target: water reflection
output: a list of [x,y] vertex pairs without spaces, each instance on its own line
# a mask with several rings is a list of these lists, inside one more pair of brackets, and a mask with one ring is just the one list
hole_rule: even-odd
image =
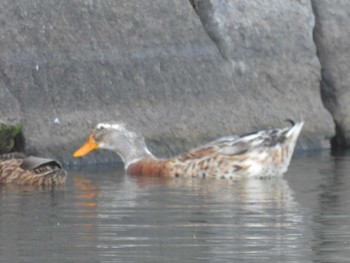
[[7,262],[186,262],[326,262],[344,261],[350,256],[348,251],[350,236],[350,194],[348,190],[350,186],[350,156],[334,157],[327,155],[312,155],[294,159],[285,179],[229,181],[231,180],[132,177],[124,174],[122,167],[92,170],[70,171],[66,186],[59,189],[29,189],[6,186],[0,186],[0,261]]
[[[322,169],[320,172],[322,180],[318,190],[318,197],[319,203],[313,219],[315,224],[313,227],[316,241],[314,247],[317,257],[328,262],[347,262],[350,256],[349,246],[350,246],[349,236],[350,228],[350,218],[348,211],[350,211],[349,194],[343,195],[347,193],[350,186],[348,177],[350,173],[350,160],[349,156],[335,156],[329,160],[329,169]],[[344,211],[348,212],[344,215]]]
[[[96,248],[101,258],[123,257],[133,255],[135,260],[142,258],[151,261],[166,261],[170,254],[175,258],[179,256],[195,260],[205,260],[214,261],[218,258],[223,259],[231,259],[238,255],[241,260],[249,260],[259,257],[265,256],[267,260],[284,258],[290,247],[289,259],[299,258],[312,249],[306,246],[303,224],[303,218],[293,197],[293,193],[285,179],[268,180],[247,180],[237,181],[202,179],[185,179],[130,177],[121,174],[115,185],[100,185],[97,200],[101,201],[92,211],[96,212],[97,224],[97,235],[98,244]],[[96,189],[92,187],[91,192],[85,196],[95,196]]]
[[[59,226],[59,219],[54,211],[64,197],[64,192],[62,188],[46,188],[8,185],[1,185],[0,191],[0,262],[33,262],[33,255],[44,255],[49,252],[57,240],[57,236],[55,235],[55,231]],[[40,254],[43,249],[45,252]]]
[[305,221],[306,227],[312,231],[312,246],[313,254],[312,259],[316,262],[347,262],[350,255],[349,247],[350,233],[350,212],[349,206],[350,194],[349,190],[350,184],[350,152],[340,156],[331,156],[326,152],[323,153],[303,156],[294,160],[291,170],[291,176],[287,176],[287,179],[290,183],[291,187],[297,191],[296,200],[302,204],[303,213],[307,216]]
[[[83,178],[79,176],[74,176],[73,180],[75,191],[74,190],[75,195],[74,199],[75,201],[75,205],[77,213],[81,215],[84,220],[80,226],[83,229],[79,232],[83,240],[92,241],[96,240],[95,234],[93,230],[96,226],[96,220],[92,220],[97,218],[97,214],[96,209],[97,205],[96,201],[97,193],[97,187],[93,183],[91,179]],[[77,247],[89,247],[90,243],[87,244],[81,243]]]

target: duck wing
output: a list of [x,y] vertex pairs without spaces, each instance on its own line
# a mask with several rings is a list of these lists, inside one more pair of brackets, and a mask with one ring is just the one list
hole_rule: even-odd
[[218,139],[210,142],[202,146],[177,156],[177,159],[181,162],[185,162],[189,160],[193,160],[205,158],[219,154],[224,154],[231,155],[240,154],[248,151],[253,146],[252,143],[257,144],[259,141],[254,134],[249,134],[249,136],[241,138],[241,137],[236,135],[224,137]]
[[262,147],[273,147],[279,144],[283,144],[283,143],[287,138],[289,127],[284,129],[274,129],[259,131],[252,133],[242,135],[237,139],[229,143],[223,144],[220,149],[218,153],[225,155],[237,155],[244,154],[251,151],[251,150],[256,149]]
[[31,156],[30,157],[26,157],[22,154],[15,153],[13,154],[0,155],[0,182],[5,183],[12,183],[24,185],[38,185],[42,186],[49,185],[60,185],[65,183],[66,177],[66,172],[61,165],[61,164],[54,160]]
[[200,159],[204,157],[207,157],[218,154],[225,155],[239,155],[247,153],[251,151],[260,147],[273,147],[277,145],[282,145],[290,135],[291,131],[295,126],[282,129],[273,129],[258,131],[238,136],[235,135],[221,138],[208,143],[200,147],[180,155],[179,155],[177,159],[182,162],[185,162],[189,160]]
[[200,159],[205,156],[209,156],[216,153],[217,151],[217,147],[213,146],[206,146],[204,147],[198,148],[182,154],[178,156],[177,155],[177,160],[181,162],[185,162],[189,160]]
[[23,161],[21,165],[20,164],[20,168],[33,174],[33,178],[36,177],[40,177],[44,178],[45,176],[45,180],[51,182],[48,184],[60,184],[64,183],[66,176],[66,172],[63,168],[61,164],[55,160],[32,156],[30,156],[23,160]]
[[221,145],[219,153],[225,155],[237,155],[244,154],[256,149],[261,148],[269,148],[278,147],[282,146],[286,144],[290,146],[294,149],[295,144],[298,136],[303,126],[304,122],[298,122],[294,126],[280,129],[272,129],[264,130],[242,135],[237,139],[227,143]]
[[25,158],[20,166],[23,170],[34,170],[39,169],[45,167],[56,167],[60,169],[63,169],[60,163],[52,159],[41,158],[41,157],[30,156],[26,158]]
[[194,160],[199,159],[217,154],[218,152],[221,148],[231,144],[236,141],[240,137],[236,135],[232,135],[232,136],[223,137],[212,141],[206,144],[199,147],[177,156],[177,160],[181,162],[185,162],[189,160]]

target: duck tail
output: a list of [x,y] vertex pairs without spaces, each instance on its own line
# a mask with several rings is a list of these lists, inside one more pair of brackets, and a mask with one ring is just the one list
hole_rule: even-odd
[[298,122],[293,122],[293,126],[290,128],[289,129],[286,135],[288,136],[286,137],[292,137],[296,140],[298,137],[303,127],[304,123],[304,121],[302,120]]
[[280,147],[284,148],[284,153],[285,153],[283,158],[281,171],[284,173],[287,171],[289,164],[294,152],[297,141],[303,127],[304,123],[303,119],[302,121],[296,122],[292,127],[286,128],[284,130],[284,135],[285,140],[282,146]]
[[289,160],[292,156],[293,152],[294,152],[297,141],[303,127],[304,123],[304,121],[301,121],[297,122],[290,128],[286,131],[286,138],[287,142],[285,146],[289,153]]

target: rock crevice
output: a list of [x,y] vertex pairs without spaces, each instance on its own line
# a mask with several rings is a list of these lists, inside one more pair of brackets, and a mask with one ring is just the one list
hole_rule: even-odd
[[335,135],[331,141],[333,150],[342,150],[350,147],[350,90],[349,86],[350,80],[350,76],[348,73],[350,70],[350,56],[348,49],[350,34],[349,24],[350,22],[350,2],[345,0],[328,1],[320,0],[311,0],[312,5],[316,20],[314,31],[314,41],[317,47],[317,53],[321,66],[321,81],[320,85],[322,101],[325,107],[332,115],[335,125]]
[[[310,14],[306,21],[312,31],[312,35],[313,41],[316,47],[316,57],[320,63],[320,97],[325,108],[329,111],[333,118],[335,126],[335,134],[331,140],[331,145],[334,150],[348,148],[350,145],[350,121],[349,112],[350,98],[348,84],[347,74],[342,75],[341,72],[350,69],[349,63],[350,57],[347,60],[346,43],[349,38],[349,34],[345,35],[339,32],[349,32],[348,25],[345,21],[349,21],[350,4],[345,1],[341,1],[329,2],[325,1],[311,0],[311,11],[314,17]],[[257,3],[251,2],[251,6],[243,1],[233,4],[229,1],[207,0],[190,0],[191,4],[198,15],[201,22],[204,28],[219,50],[225,60],[236,60],[238,55],[234,50],[240,45],[247,49],[248,53],[242,52],[245,59],[249,59],[249,52],[254,51],[254,56],[258,57],[263,49],[269,56],[280,55],[285,52],[292,51],[282,40],[282,45],[277,41],[271,41],[274,43],[267,48],[258,41],[260,47],[254,49],[250,44],[243,46],[254,38],[247,34],[248,30],[254,28],[254,34],[260,35],[260,39],[264,40],[267,34],[269,38],[273,38],[270,34],[278,33],[278,27],[274,28],[264,36],[264,23],[255,16],[255,20],[261,22],[255,27],[251,25],[244,29],[244,19],[254,24],[254,20],[239,14],[245,14],[253,13]],[[271,9],[266,8],[273,16],[274,11],[283,15],[283,7],[273,8],[277,1],[271,1]],[[300,1],[294,3],[297,7],[308,6],[309,1]],[[241,38],[234,38],[234,34],[227,29],[232,27]],[[260,5],[258,15],[262,14],[264,9]],[[302,54],[303,50],[298,49],[296,55]],[[279,43],[279,48],[273,49],[273,45]],[[286,6],[286,10],[291,11],[290,6]],[[293,39],[292,42],[296,40],[294,31]],[[268,25],[274,22],[272,18]],[[283,32],[287,32],[286,28],[283,28]],[[231,17],[236,17],[233,19],[227,19]],[[270,78],[268,73],[266,78]],[[291,17],[286,16],[288,20]]]

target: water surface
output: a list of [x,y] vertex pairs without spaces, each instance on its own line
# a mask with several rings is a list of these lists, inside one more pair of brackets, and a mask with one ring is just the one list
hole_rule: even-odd
[[234,262],[350,262],[350,155],[333,157],[326,153],[299,156],[293,159],[289,170],[283,179],[233,181],[218,179],[174,179],[131,177],[124,174],[122,166],[118,165],[107,167],[91,167],[87,169],[70,171],[67,183],[64,187],[53,189],[41,189],[26,187],[0,186],[0,262]]

